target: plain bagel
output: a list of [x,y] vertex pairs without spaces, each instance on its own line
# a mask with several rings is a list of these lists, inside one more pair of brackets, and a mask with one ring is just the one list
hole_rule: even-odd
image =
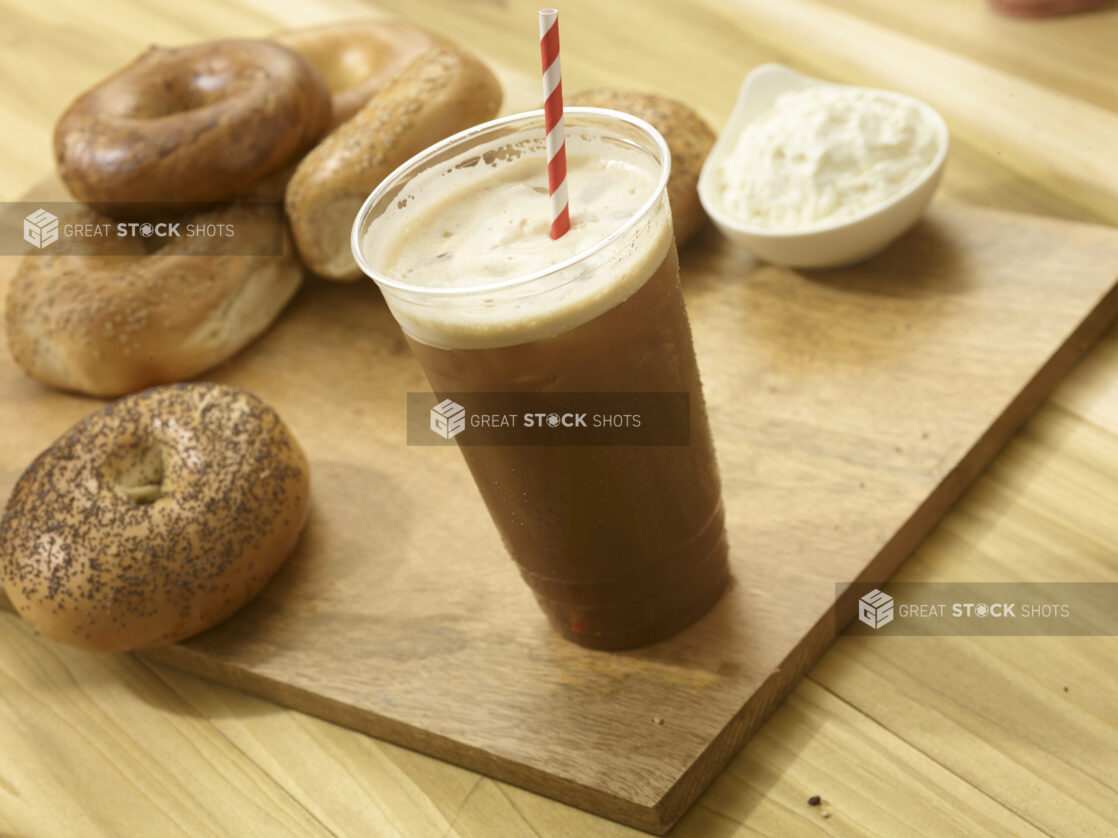
[[[116,235],[117,225],[89,210],[75,211],[66,223],[106,225],[113,235],[85,240],[84,253],[30,254],[21,261],[9,286],[6,303],[7,339],[12,356],[28,373],[50,386],[104,397],[117,396],[153,385],[189,379],[227,359],[267,329],[297,290],[303,274],[277,204],[228,205],[181,221],[181,234],[148,252],[150,238]],[[208,235],[186,236],[187,225]]]
[[430,145],[457,132],[494,117],[502,100],[501,86],[491,71],[474,56],[456,49],[442,48],[425,53],[375,96],[352,118],[331,134],[304,158],[287,186],[285,204],[299,254],[313,272],[328,279],[347,281],[357,279],[361,273],[350,251],[350,233],[357,212],[372,190],[395,168]]
[[699,200],[697,186],[701,169],[715,141],[715,134],[702,118],[689,107],[678,101],[659,95],[612,89],[596,89],[577,93],[568,100],[570,105],[607,108],[629,113],[647,121],[662,134],[671,152],[672,164],[668,187],[676,244],[682,247],[707,219]]
[[170,205],[214,203],[243,192],[311,147],[326,130],[331,120],[331,98],[321,74],[298,55],[285,47],[264,40],[225,40],[172,49],[154,47],[77,99],[61,117],[54,132],[54,149],[59,175],[75,197],[113,215],[142,215]]
[[223,621],[255,596],[295,547],[309,508],[309,469],[303,450],[274,410],[253,395],[235,386],[200,383],[151,389],[107,405],[73,426],[33,461],[15,485],[0,524],[0,581],[17,612],[47,637],[90,651],[117,652],[177,642]]
[[422,54],[433,48],[451,45],[445,39],[417,25],[401,20],[361,19],[282,31],[272,35],[270,39],[298,53],[321,73],[332,95],[332,128],[351,118],[374,95],[384,88],[391,80]]

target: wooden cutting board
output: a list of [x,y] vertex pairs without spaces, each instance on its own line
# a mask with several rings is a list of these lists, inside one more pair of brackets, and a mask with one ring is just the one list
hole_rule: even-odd
[[[642,829],[662,833],[674,823],[833,639],[835,582],[885,579],[1118,313],[1118,230],[939,204],[910,234],[870,262],[841,271],[799,273],[762,266],[708,229],[682,253],[684,284],[722,471],[736,584],[714,611],[681,636],[648,648],[619,654],[585,651],[552,635],[503,548],[459,454],[452,448],[405,445],[404,396],[426,383],[372,282],[340,285],[310,280],[269,333],[209,377],[247,387],[275,406],[301,439],[312,462],[313,507],[300,547],[260,597],[227,623],[188,642],[146,656],[460,764]],[[39,449],[102,402],[51,391],[26,378],[2,352],[0,372],[0,499]],[[9,257],[2,264],[1,289],[15,265]]]

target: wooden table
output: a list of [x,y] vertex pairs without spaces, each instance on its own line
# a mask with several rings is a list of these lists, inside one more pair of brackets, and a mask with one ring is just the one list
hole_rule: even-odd
[[[40,640],[21,620],[0,614],[0,835],[151,835],[620,836],[634,831],[439,761],[129,656],[96,657]],[[1118,645],[1113,638],[843,638],[832,648],[675,829],[672,835],[1118,835]],[[838,80],[894,87],[927,98],[945,114],[955,141],[943,192],[957,201],[1118,225],[1118,7],[1079,17],[1022,23],[993,16],[980,0],[899,3],[894,0],[698,0],[568,0],[562,8],[565,87],[633,85],[685,99],[720,128],[743,74],[768,59]],[[907,581],[984,580],[1111,580],[1118,573],[1118,339],[1116,328],[1097,346],[906,564],[897,578]],[[202,0],[189,4],[4,0],[0,5],[0,196],[12,201],[49,172],[52,122],[75,95],[153,43],[174,44],[218,36],[257,36],[284,26],[357,16],[368,10],[355,0]],[[526,73],[538,72],[534,3],[380,0],[379,8],[420,21]]]

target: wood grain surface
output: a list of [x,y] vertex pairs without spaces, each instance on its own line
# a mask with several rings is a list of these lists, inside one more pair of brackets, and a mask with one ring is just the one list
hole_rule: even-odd
[[[142,655],[431,754],[646,830],[662,833],[675,822],[834,637],[835,582],[886,579],[1118,311],[1118,231],[942,204],[896,245],[867,263],[840,271],[801,273],[760,266],[711,231],[685,252],[683,276],[721,469],[736,585],[711,614],[675,639],[633,652],[607,655],[577,648],[552,634],[507,557],[456,450],[403,445],[403,397],[424,387],[421,373],[372,283],[341,285],[311,280],[270,333],[209,377],[246,387],[276,407],[299,437],[313,466],[312,514],[298,550],[260,596],[231,620],[192,641]],[[6,358],[0,362],[0,423],[12,429],[0,447],[0,460],[12,475],[90,400],[46,391]],[[20,424],[30,406],[45,411],[43,424]],[[60,184],[35,191],[36,200],[60,196]]]
[[[37,639],[18,621],[4,616],[0,631],[0,831],[21,835],[150,834],[621,835],[629,831],[518,789],[132,657],[94,659]],[[684,835],[809,834],[999,834],[1108,835],[1115,829],[1114,646],[1108,639],[918,638],[888,643],[844,638],[764,726],[672,833]],[[1048,159],[1054,148],[1076,148],[1076,137],[1103,131],[1114,114],[1093,68],[1106,68],[1117,27],[1113,10],[1032,29],[985,17],[981,3],[949,2],[948,12],[908,11],[885,1],[852,4],[798,3],[798,14],[783,19],[776,4],[668,3],[569,4],[563,8],[565,85],[625,83],[682,95],[719,126],[742,74],[758,61],[776,59],[839,79],[897,86],[923,83],[901,59],[914,44],[958,83],[934,94],[957,139],[943,191],[955,199],[1082,220],[1118,221],[1112,159]],[[1114,578],[1118,457],[1118,340],[1110,333],[901,571],[905,580],[964,578]],[[278,25],[361,13],[356,3],[293,3],[277,10],[205,2],[180,13],[154,4],[6,6],[1,108],[8,119],[0,181],[7,196],[16,197],[49,169],[49,126],[70,97],[154,40],[175,43],[216,35],[264,33]],[[533,72],[532,7],[522,3],[385,3],[512,65]],[[1054,117],[1031,129],[1044,142],[1001,142],[1026,126],[1001,123],[995,97],[985,117],[970,104],[992,78],[1015,82],[999,94],[1039,106]],[[29,400],[18,404],[20,427],[50,426],[57,409],[39,409]],[[652,61],[645,44],[656,42],[674,60]],[[4,493],[21,467],[3,463]],[[1050,54],[1035,60],[1037,42],[1051,44]],[[805,797],[818,792],[825,805],[808,808]],[[977,25],[952,28],[953,15]],[[76,419],[94,404],[72,407]],[[829,22],[831,37],[812,21]]]

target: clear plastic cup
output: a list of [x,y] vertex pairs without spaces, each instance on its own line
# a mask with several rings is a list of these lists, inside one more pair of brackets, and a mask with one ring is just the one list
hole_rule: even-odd
[[[470,171],[482,181],[489,166],[532,154],[545,167],[543,111],[518,114],[471,128],[427,149],[394,171],[368,198],[355,221],[352,240],[356,261],[378,285],[436,393],[687,393],[685,445],[465,445],[459,446],[508,550],[556,631],[583,646],[613,649],[642,645],[668,637],[698,619],[718,600],[730,580],[720,482],[681,286],[666,191],[671,156],[662,137],[648,124],[627,114],[595,108],[568,108],[564,116],[569,155],[582,149],[653,169],[655,183],[638,210],[601,231],[601,240],[567,259],[495,281],[491,276],[456,276],[457,285],[416,285],[382,267],[412,213],[422,213],[426,201],[471,201]],[[445,194],[431,184],[454,172]],[[572,222],[578,224],[578,207],[572,201]]]

